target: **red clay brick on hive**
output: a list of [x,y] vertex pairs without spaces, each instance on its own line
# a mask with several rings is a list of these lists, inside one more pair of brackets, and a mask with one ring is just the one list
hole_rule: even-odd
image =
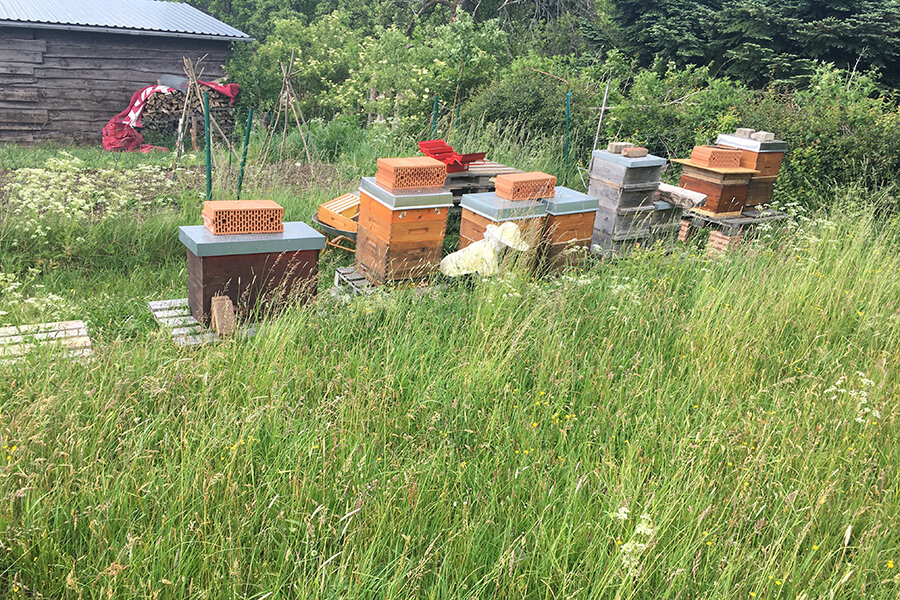
[[270,233],[280,233],[284,231],[283,224],[284,209],[278,204],[270,200],[250,200],[246,201],[212,201],[204,202],[202,210],[203,224],[211,233],[219,235]]
[[433,158],[424,156],[404,158],[381,158],[377,160],[376,184],[389,191],[414,190],[431,190],[443,187],[446,179],[447,168],[444,163]]
[[690,157],[691,162],[697,165],[716,168],[739,168],[741,165],[741,152],[738,150],[720,148],[713,146],[695,146]]
[[647,148],[634,146],[624,148],[621,152],[621,155],[628,158],[639,158],[647,156],[649,152]]
[[495,192],[498,197],[512,201],[534,200],[554,197],[557,177],[541,172],[524,172],[497,175],[495,186]]

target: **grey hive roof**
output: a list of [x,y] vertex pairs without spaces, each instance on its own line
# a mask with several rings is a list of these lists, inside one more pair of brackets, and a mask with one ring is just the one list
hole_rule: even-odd
[[245,41],[253,39],[246,34],[218,20],[187,4],[154,0],[0,0],[0,26],[13,26],[73,30],[107,31],[111,33],[136,33],[165,36]]

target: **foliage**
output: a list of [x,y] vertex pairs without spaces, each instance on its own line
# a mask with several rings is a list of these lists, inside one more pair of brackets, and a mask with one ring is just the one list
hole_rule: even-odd
[[[521,274],[426,291],[400,290],[343,303],[321,293],[316,305],[291,308],[255,338],[184,350],[173,345],[151,321],[145,301],[184,293],[183,249],[172,243],[158,264],[120,251],[106,268],[89,262],[19,273],[18,304],[11,306],[0,292],[0,309],[12,315],[24,298],[57,295],[66,301],[55,314],[87,319],[96,354],[90,363],[62,362],[41,354],[0,373],[2,469],[3,596],[10,597],[222,597],[374,597],[533,598],[584,594],[664,598],[826,597],[837,588],[842,598],[891,598],[897,593],[898,440],[900,231],[840,197],[832,214],[807,215],[786,238],[777,232],[715,262],[689,246],[671,255],[650,251],[543,280]],[[155,238],[160,223],[133,211],[87,228],[123,221],[134,238]],[[302,214],[330,189],[301,194],[279,187],[274,195],[292,215]],[[3,267],[23,262],[28,250],[0,246]],[[197,222],[197,206],[167,224]],[[332,269],[321,269],[321,285],[328,286]]]
[[713,63],[726,74],[732,75],[748,85],[758,86],[770,81],[801,81],[813,71],[817,62],[830,62],[848,70],[877,68],[883,71],[888,84],[897,85],[900,71],[900,5],[895,1],[882,2],[867,0],[815,2],[804,0],[742,0],[738,2],[722,2],[718,0],[610,0],[615,27],[609,38],[618,48],[639,58],[643,65],[648,66],[656,59],[675,62],[679,65]]
[[161,168],[153,166],[138,166],[128,171],[112,169],[88,169],[81,159],[64,151],[47,160],[43,168],[24,168],[13,171],[10,180],[2,190],[5,195],[3,217],[0,223],[0,232],[9,237],[13,246],[25,244],[32,248],[52,243],[59,246],[84,241],[77,231],[90,223],[105,220],[134,208],[146,209],[171,203],[172,197],[167,192],[175,185]]

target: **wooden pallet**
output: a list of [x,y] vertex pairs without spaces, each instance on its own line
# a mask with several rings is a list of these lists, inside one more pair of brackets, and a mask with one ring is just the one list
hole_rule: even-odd
[[6,327],[0,328],[0,363],[9,363],[23,359],[29,352],[42,349],[49,349],[66,358],[85,358],[90,356],[92,352],[91,342],[83,320]]
[[492,161],[486,161],[482,162],[470,164],[468,170],[451,173],[448,173],[444,188],[452,192],[457,188],[462,188],[474,186],[484,187],[489,186],[492,188],[497,175],[504,174],[519,173],[521,170]]
[[763,223],[780,221],[790,218],[787,213],[773,209],[763,209],[754,207],[743,210],[739,215],[731,216],[712,215],[696,209],[688,210],[684,213],[683,219],[691,219],[693,227],[702,228],[715,228],[723,230],[728,235],[735,234]]
[[371,294],[377,290],[377,286],[373,283],[354,267],[341,267],[335,270],[333,295],[344,296],[351,296]]
[[[167,330],[175,343],[180,346],[193,346],[218,341],[219,337],[215,332],[202,325],[191,315],[187,298],[170,300],[150,301],[148,306],[154,318],[161,327]],[[256,323],[240,327],[235,333],[235,337],[244,338],[253,337],[258,331],[259,327]]]

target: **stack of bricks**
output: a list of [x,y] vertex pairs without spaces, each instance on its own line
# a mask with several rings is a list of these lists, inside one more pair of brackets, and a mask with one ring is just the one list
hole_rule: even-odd
[[547,209],[544,202],[553,198],[556,191],[556,177],[542,172],[529,172],[497,175],[494,192],[464,194],[461,199],[460,250],[483,238],[487,225],[498,225],[507,221],[514,222],[520,229],[524,240],[533,248],[537,246],[542,238],[546,221]]
[[590,247],[594,222],[599,204],[598,199],[562,186],[557,186],[552,197],[543,199],[547,213],[541,248],[542,259],[546,267],[551,270],[574,264],[586,256],[586,252]]
[[707,244],[707,254],[711,256],[715,256],[726,251],[730,248],[738,244],[742,241],[743,237],[740,233],[729,235],[723,231],[715,230],[711,230]]
[[720,134],[715,142],[717,146],[736,150],[740,152],[740,166],[755,171],[749,182],[745,206],[750,207],[766,204],[771,202],[777,178],[787,146],[786,141],[776,140],[773,133],[744,128],[738,130],[733,134]]
[[325,237],[303,222],[283,222],[284,208],[270,200],[204,202],[202,210],[203,226],[185,226],[179,228],[179,239],[186,246],[188,267],[188,301],[192,315],[199,323],[210,324],[213,298],[226,296],[238,315],[245,316],[259,308],[273,308],[289,300],[307,301],[316,294],[319,252],[325,247]]
[[600,200],[593,227],[591,247],[593,252],[606,255],[619,254],[632,247],[651,244],[656,240],[670,236],[674,238],[682,210],[664,202],[654,202],[655,196],[666,159],[649,154],[645,148],[636,147],[631,144],[613,142],[604,150],[593,151],[590,178],[589,195]]
[[674,161],[684,165],[679,185],[686,189],[699,192],[708,195],[704,209],[694,209],[705,214],[724,215],[739,215],[746,203],[750,180],[757,170],[741,167],[741,152],[735,149],[712,146],[695,146],[689,159]]
[[356,246],[356,268],[373,283],[380,284],[423,277],[433,272],[440,263],[449,208],[452,204],[452,193],[443,190],[447,172],[445,163],[428,157],[379,159],[376,177],[362,179],[359,190],[360,202]]

